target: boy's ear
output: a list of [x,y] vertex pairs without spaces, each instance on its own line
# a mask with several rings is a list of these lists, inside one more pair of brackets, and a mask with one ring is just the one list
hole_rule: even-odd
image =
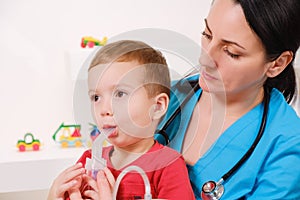
[[153,114],[153,120],[155,120],[159,119],[166,113],[168,106],[169,102],[169,98],[167,94],[163,93],[160,94],[155,97],[155,102]]
[[275,60],[269,63],[272,65],[268,68],[266,73],[267,77],[271,78],[275,77],[281,73],[292,60],[293,58],[293,52],[291,51],[285,51]]

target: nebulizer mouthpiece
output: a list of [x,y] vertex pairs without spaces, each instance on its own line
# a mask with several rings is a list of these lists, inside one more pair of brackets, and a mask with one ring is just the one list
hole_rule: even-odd
[[96,180],[97,175],[98,171],[103,169],[107,166],[107,162],[103,157],[102,159],[102,154],[103,144],[106,138],[106,136],[110,134],[112,130],[110,129],[102,132],[101,132],[93,142],[92,147],[92,155],[91,159],[87,158],[86,159],[86,168],[88,175],[89,175]]
[[[109,136],[114,131],[114,127],[109,129],[103,130],[97,137],[94,141],[92,145],[92,155],[91,159],[87,158],[86,159],[86,168],[88,175],[89,175],[96,180],[98,171],[104,169],[107,165],[106,161],[103,157],[102,159],[102,154],[103,144],[107,136]],[[144,200],[152,200],[151,189],[150,183],[148,178],[146,174],[143,170],[143,169],[137,166],[129,166],[125,169],[124,169],[118,177],[115,184],[113,191],[113,199],[116,200],[117,192],[121,181],[126,174],[132,171],[134,171],[140,174],[144,182],[145,186],[145,191]]]

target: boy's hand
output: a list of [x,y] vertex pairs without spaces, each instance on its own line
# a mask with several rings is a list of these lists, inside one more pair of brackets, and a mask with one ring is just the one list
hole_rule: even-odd
[[112,192],[115,185],[115,179],[113,175],[109,169],[105,167],[103,171],[99,171],[97,175],[97,185],[99,189],[99,194],[101,198],[99,199],[104,200],[108,199],[111,200],[113,196],[112,197]]
[[81,197],[80,191],[79,189],[81,185],[82,181],[82,175],[85,174],[85,169],[83,168],[81,163],[77,163],[77,164],[72,166],[68,168],[58,175],[58,176],[54,181],[49,191],[48,198],[46,199],[51,200],[61,200],[65,199],[65,193],[68,192],[70,196],[71,199],[77,198],[80,194],[80,199]]
[[113,198],[112,193],[115,182],[114,176],[112,174],[108,168],[104,168],[104,169],[99,171],[97,175],[97,182],[93,179],[90,177],[86,175],[83,176],[83,181],[87,183],[90,186],[91,190],[87,190],[84,192],[84,196],[88,197],[94,200],[112,200]]

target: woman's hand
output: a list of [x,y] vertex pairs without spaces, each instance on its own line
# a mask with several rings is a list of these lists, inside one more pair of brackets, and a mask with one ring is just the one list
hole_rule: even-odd
[[82,163],[77,163],[77,164],[70,167],[65,170],[59,174],[52,184],[51,188],[50,188],[47,200],[61,200],[65,199],[65,193],[68,192],[71,199],[81,198],[80,189],[79,191],[82,181],[82,175],[85,174],[85,170],[82,165]]
[[114,176],[112,174],[108,168],[104,168],[104,169],[99,171],[97,175],[97,182],[93,179],[90,177],[86,175],[83,176],[83,181],[87,183],[86,184],[90,186],[90,189],[85,191],[84,192],[84,196],[87,197],[88,197],[94,200],[112,200],[113,198],[112,193],[115,182]]

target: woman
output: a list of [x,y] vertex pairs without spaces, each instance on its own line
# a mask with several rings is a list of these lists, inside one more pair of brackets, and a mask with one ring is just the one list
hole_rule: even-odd
[[[174,85],[169,110],[160,125],[160,129],[166,129],[156,136],[160,142],[164,143],[168,136],[170,140],[169,146],[182,153],[187,163],[191,182],[197,199],[201,199],[202,186],[206,182],[212,180],[217,182],[223,178],[224,192],[221,199],[300,199],[300,173],[298,163],[300,163],[300,120],[292,108],[288,105],[295,92],[295,75],[293,67],[294,58],[300,43],[300,0],[215,0],[205,21],[206,27],[202,35],[202,45],[203,51],[200,57],[200,76],[196,75],[179,81]],[[252,144],[255,148],[236,168],[232,173],[226,174],[247,152]],[[211,183],[203,188],[207,193],[215,186]],[[259,132],[263,134],[257,145],[253,144]],[[168,121],[179,106],[180,111],[173,120]],[[192,96],[187,98],[189,91],[192,91]],[[187,102],[181,103],[186,98]]]

